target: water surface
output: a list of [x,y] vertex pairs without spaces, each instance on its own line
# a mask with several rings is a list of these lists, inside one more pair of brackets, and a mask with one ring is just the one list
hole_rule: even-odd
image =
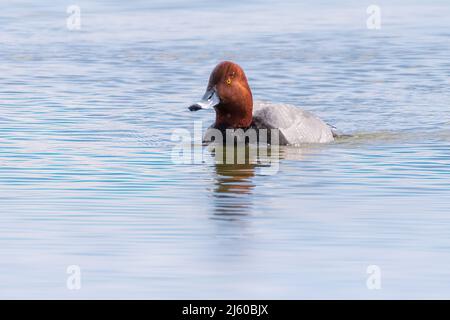
[[[378,1],[382,14],[381,30],[368,30],[366,24],[368,3],[357,1],[318,1],[311,3],[259,1],[150,1],[76,1],[81,9],[81,30],[67,30],[67,1],[26,1],[5,2],[0,13],[0,269],[0,297],[5,298],[353,298],[450,298],[450,119],[448,114],[450,97],[450,7],[446,1]],[[173,129],[194,129],[194,121],[202,120],[205,127],[213,121],[213,112],[188,113],[187,106],[202,96],[210,71],[221,59],[235,60],[245,69],[256,100],[293,104],[315,113],[344,133],[354,135],[325,146],[282,147],[278,174],[267,176],[257,164],[230,166],[215,164],[213,153],[205,152],[204,163],[180,164],[172,162]],[[82,270],[82,290],[66,289],[66,267],[77,264]],[[368,265],[380,266],[382,277],[382,290],[369,290],[366,285]]]

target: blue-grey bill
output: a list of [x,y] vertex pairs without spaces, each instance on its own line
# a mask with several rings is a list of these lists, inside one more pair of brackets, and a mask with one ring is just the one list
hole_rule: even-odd
[[201,109],[210,109],[214,107],[220,103],[220,100],[215,90],[211,89],[206,91],[201,101],[198,102],[190,106],[189,109],[191,111],[197,111]]

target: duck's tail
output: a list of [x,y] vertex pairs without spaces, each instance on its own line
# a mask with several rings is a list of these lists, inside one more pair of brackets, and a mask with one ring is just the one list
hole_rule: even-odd
[[337,132],[334,130],[332,130],[333,138],[337,139],[350,138],[354,137],[353,135],[347,134],[341,134]]
[[328,122],[327,124],[331,129],[331,133],[332,131],[333,138],[337,139],[344,138],[349,138],[353,137],[353,135],[345,134],[340,133],[335,126],[331,125]]

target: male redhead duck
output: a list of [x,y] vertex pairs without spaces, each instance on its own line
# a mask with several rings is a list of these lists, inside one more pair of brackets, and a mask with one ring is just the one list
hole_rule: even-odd
[[307,143],[325,143],[334,141],[334,135],[332,129],[324,122],[310,112],[288,105],[259,104],[253,105],[252,93],[243,70],[238,64],[229,61],[225,61],[218,64],[211,73],[206,91],[201,101],[189,107],[190,112],[214,107],[216,115],[215,123],[210,127],[223,131],[227,129],[241,129],[246,130],[250,128],[261,129],[279,129],[279,145],[293,145]]

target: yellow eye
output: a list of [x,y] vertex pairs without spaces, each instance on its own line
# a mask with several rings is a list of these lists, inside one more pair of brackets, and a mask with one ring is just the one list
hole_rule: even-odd
[[232,81],[229,77],[226,81],[227,85],[231,85]]

